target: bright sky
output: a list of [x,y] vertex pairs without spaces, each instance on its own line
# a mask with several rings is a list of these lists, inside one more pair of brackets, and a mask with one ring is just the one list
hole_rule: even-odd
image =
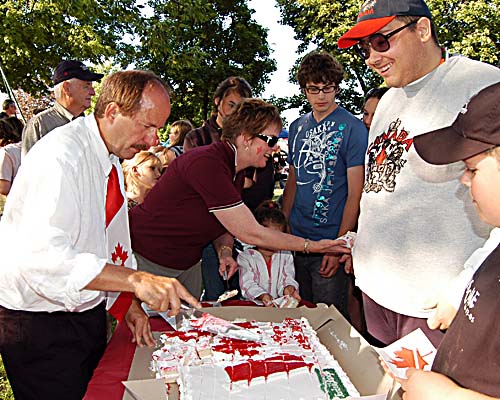
[[[274,0],[248,0],[248,7],[255,10],[253,17],[256,22],[268,29],[268,42],[273,51],[270,56],[275,59],[277,63],[277,71],[271,75],[271,81],[266,87],[263,97],[268,97],[273,94],[278,97],[290,96],[294,94],[299,94],[299,86],[288,82],[289,72],[298,56],[296,52],[298,46],[300,42],[294,39],[294,30],[290,27],[279,24],[280,16],[279,10]],[[287,126],[299,116],[299,109],[283,111],[282,116],[287,119]]]

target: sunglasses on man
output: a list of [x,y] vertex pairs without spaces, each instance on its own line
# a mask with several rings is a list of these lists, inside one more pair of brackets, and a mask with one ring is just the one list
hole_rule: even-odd
[[270,148],[273,148],[277,143],[279,138],[276,136],[270,136],[262,134],[258,133],[260,134],[256,134],[256,137],[260,138],[262,140],[267,143]]
[[390,38],[408,27],[417,23],[417,20],[414,20],[386,34],[378,33],[373,34],[366,38],[359,41],[356,46],[356,50],[364,60],[369,59],[371,48],[378,52],[387,52],[390,48],[390,44],[389,40]]

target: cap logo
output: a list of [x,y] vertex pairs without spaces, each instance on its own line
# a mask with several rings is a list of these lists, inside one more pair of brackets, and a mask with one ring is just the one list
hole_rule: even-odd
[[361,7],[360,11],[358,15],[358,20],[363,17],[367,15],[371,15],[375,13],[374,8],[377,2],[377,0],[366,0]]

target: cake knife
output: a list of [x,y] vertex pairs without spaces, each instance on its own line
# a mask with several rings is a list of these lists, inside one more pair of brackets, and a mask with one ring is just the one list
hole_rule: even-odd
[[157,315],[164,319],[174,330],[178,330],[177,321],[176,316],[170,316],[169,317],[168,312],[162,312],[153,310],[147,306],[143,301],[141,304],[142,308],[148,317]]
[[[219,335],[220,336],[249,341],[262,342],[262,337],[260,334],[249,329],[244,328],[221,318],[199,310],[181,303],[181,310],[179,314],[181,316],[189,319],[190,324],[193,328]],[[191,319],[192,316],[196,319]]]

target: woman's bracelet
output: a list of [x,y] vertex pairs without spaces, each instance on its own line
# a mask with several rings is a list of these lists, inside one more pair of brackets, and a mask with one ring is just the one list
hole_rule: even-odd
[[303,251],[305,254],[309,254],[310,253],[309,246],[310,242],[309,239],[306,238],[304,242],[304,247]]
[[219,248],[218,255],[219,260],[222,256],[222,252],[225,250],[229,250],[231,253],[232,256],[233,249],[231,247],[224,245],[223,245]]

